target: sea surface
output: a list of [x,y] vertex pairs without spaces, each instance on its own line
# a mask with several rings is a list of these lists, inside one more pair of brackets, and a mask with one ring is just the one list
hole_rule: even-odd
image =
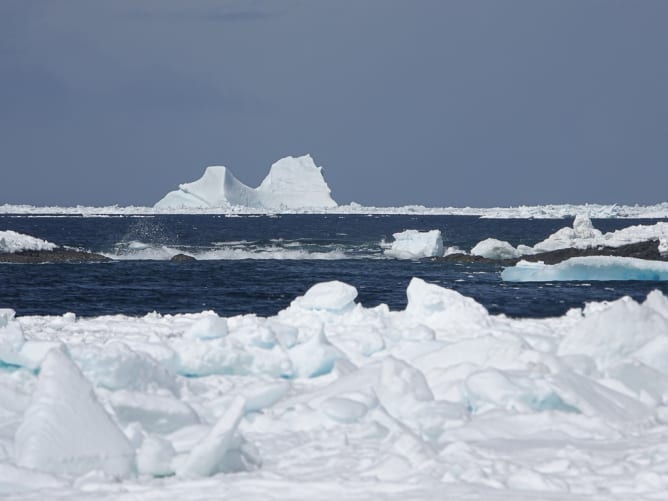
[[[359,292],[358,301],[370,307],[384,302],[396,310],[406,307],[406,289],[411,277],[419,277],[475,298],[492,312],[515,317],[554,317],[590,301],[611,300],[627,295],[641,300],[653,288],[668,293],[667,282],[601,282],[503,283],[500,278],[501,266],[388,259],[382,252],[391,242],[393,233],[409,229],[427,230],[438,229],[443,232],[445,246],[457,246],[467,251],[480,240],[491,237],[531,246],[560,228],[572,225],[572,219],[483,219],[471,216],[361,215],[282,215],[260,216],[185,215],[118,216],[96,217],[1,215],[0,230],[12,230],[42,238],[60,245],[102,253],[113,258],[115,262],[90,264],[0,264],[0,308],[14,308],[18,315],[58,315],[71,311],[82,317],[109,314],[141,315],[155,311],[164,314],[213,310],[223,316],[250,313],[267,316],[276,314],[315,283],[336,279],[354,285]],[[606,232],[637,224],[654,224],[659,220],[621,219],[593,219],[594,226]],[[180,252],[198,257],[197,262],[170,262],[169,258]]]

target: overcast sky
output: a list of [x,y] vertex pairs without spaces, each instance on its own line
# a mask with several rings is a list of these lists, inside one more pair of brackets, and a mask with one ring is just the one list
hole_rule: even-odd
[[668,0],[486,0],[362,0],[180,1],[164,0],[64,1],[0,0],[0,203],[67,204],[152,204],[179,184],[199,178],[206,165],[227,165],[243,183],[257,186],[275,160],[287,155],[313,154],[339,203],[481,206],[560,202],[649,203],[668,200]]

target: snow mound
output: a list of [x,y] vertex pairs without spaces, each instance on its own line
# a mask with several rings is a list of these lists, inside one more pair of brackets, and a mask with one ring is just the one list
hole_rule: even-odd
[[49,251],[55,249],[57,245],[48,241],[13,231],[9,230],[5,231],[0,231],[0,253],[14,253],[24,251]]
[[384,250],[387,256],[399,259],[418,259],[428,257],[443,256],[444,251],[442,235],[440,230],[432,230],[424,232],[416,230],[407,230],[393,234],[394,240],[390,249]]
[[125,436],[99,403],[91,386],[72,361],[64,348],[52,349],[43,362],[34,395],[15,436],[16,463],[20,466],[62,475],[79,475],[95,470],[101,470],[111,476],[126,477],[131,473],[135,454]]
[[241,207],[270,210],[312,208],[332,208],[338,206],[330,195],[331,191],[322,175],[322,168],[316,166],[310,154],[299,157],[285,157],[273,164],[268,175],[257,188],[252,188],[242,183],[224,166],[208,166],[203,176],[196,181],[179,185],[179,190],[170,192],[154,205],[154,209],[196,209]]
[[627,257],[605,256],[586,256],[571,258],[554,265],[547,265],[541,262],[534,263],[525,261],[521,261],[512,267],[505,268],[501,274],[502,280],[512,282],[582,281],[605,281],[628,280],[659,281],[668,280],[668,262],[647,260]]

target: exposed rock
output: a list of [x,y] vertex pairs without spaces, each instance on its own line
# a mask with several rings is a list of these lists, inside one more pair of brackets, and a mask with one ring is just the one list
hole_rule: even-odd
[[177,254],[170,259],[170,261],[175,262],[183,262],[196,261],[196,258],[192,256],[180,253],[181,254]]
[[112,260],[105,256],[91,252],[60,248],[52,250],[23,251],[12,253],[0,253],[0,263],[36,264],[47,263],[73,263],[96,262],[106,262]]

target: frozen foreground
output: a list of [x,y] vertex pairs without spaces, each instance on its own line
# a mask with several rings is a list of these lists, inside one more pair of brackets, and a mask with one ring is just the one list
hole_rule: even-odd
[[368,309],[354,302],[358,291],[342,282],[319,283],[274,317],[241,316],[224,319],[213,313],[77,318],[73,315],[15,318],[12,310],[0,310],[0,493],[7,499],[335,499],[460,499],[464,500],[665,499],[668,483],[668,298],[654,291],[641,305],[627,298],[610,303],[593,303],[555,319],[516,319],[490,315],[480,304],[453,291],[413,278],[407,290],[408,304],[404,311],[390,311],[384,305]]

